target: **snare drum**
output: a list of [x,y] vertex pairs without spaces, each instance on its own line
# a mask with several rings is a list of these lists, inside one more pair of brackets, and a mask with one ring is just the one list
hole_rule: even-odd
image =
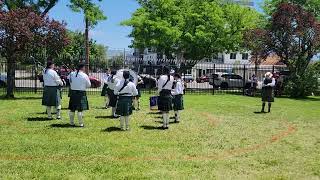
[[150,98],[150,110],[158,110],[158,96],[153,96],[151,97]]

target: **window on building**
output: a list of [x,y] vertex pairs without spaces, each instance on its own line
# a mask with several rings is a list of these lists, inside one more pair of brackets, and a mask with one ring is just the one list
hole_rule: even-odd
[[248,60],[249,56],[248,53],[243,53],[242,56],[242,60]]
[[230,59],[236,59],[236,53],[231,53],[230,55]]

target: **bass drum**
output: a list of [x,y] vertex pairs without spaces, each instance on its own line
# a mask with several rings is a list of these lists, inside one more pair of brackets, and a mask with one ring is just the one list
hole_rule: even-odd
[[130,81],[134,83],[136,86],[138,83],[138,76],[136,72],[132,70],[128,69],[120,69],[119,71],[118,69],[116,76],[121,80],[125,79],[123,77],[123,71],[129,71],[130,75],[129,80],[130,78]]

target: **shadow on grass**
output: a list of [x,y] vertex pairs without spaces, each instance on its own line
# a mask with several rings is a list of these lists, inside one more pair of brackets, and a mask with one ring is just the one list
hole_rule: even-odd
[[51,121],[54,119],[50,119],[46,117],[35,117],[33,118],[27,118],[27,121]]
[[38,113],[34,113],[39,115],[48,114],[46,112],[36,112]]
[[154,126],[149,126],[145,125],[143,126],[139,126],[145,130],[163,130],[162,127]]
[[255,114],[267,114],[267,112],[256,111],[256,112],[253,113]]
[[94,118],[99,119],[114,119],[112,120],[117,119],[121,118],[119,117],[114,117],[110,115],[108,116],[97,116]]
[[104,132],[117,132],[122,131],[120,128],[116,127],[109,127],[101,131]]
[[148,114],[152,114],[150,115],[159,114],[163,114],[159,111],[153,111],[151,112],[146,113]]
[[69,124],[51,124],[50,127],[55,128],[79,128],[79,126],[73,126]]
[[0,99],[5,100],[35,100],[42,99],[42,97],[22,97],[8,98],[5,96],[0,96]]
[[[178,123],[174,121],[170,121],[169,124],[178,124]],[[164,122],[162,121],[154,121],[157,123],[162,124]],[[171,117],[171,119],[172,119],[172,118]],[[174,119],[174,118],[173,117],[173,119]]]

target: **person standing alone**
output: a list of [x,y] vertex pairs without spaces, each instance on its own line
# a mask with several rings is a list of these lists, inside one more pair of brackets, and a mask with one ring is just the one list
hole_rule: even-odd
[[83,111],[88,110],[89,110],[89,106],[86,93],[86,89],[91,87],[91,83],[89,78],[87,74],[83,73],[85,72],[85,65],[83,64],[79,64],[76,71],[71,73],[68,77],[68,78],[70,82],[70,93],[69,108],[70,112],[69,113],[71,127],[72,126],[76,125],[74,123],[75,111],[77,111],[78,118],[79,124],[80,127],[84,127],[83,116]]
[[43,73],[44,88],[42,101],[42,105],[46,106],[46,108],[47,114],[49,119],[52,119],[52,113],[51,115],[52,107],[56,107],[56,117],[57,119],[61,119],[61,87],[63,86],[63,82],[55,70],[54,71],[55,66],[53,62],[52,61],[48,61],[45,69]]
[[273,76],[271,72],[267,72],[265,75],[265,77],[262,84],[262,107],[261,112],[264,113],[265,113],[265,106],[267,101],[268,103],[268,113],[272,112],[271,111],[271,103],[274,102],[274,93],[273,89],[275,85],[275,78],[273,78]]

